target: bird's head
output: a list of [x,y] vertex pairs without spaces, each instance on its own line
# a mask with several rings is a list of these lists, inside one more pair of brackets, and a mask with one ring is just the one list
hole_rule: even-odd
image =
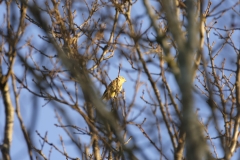
[[120,83],[122,83],[126,82],[126,80],[123,76],[119,76],[118,79]]

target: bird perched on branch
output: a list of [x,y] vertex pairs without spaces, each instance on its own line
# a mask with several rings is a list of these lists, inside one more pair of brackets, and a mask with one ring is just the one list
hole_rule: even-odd
[[102,40],[104,37],[104,32],[106,28],[106,24],[104,23],[100,25],[99,26],[99,30],[96,32],[95,37],[96,40]]
[[103,94],[102,99],[105,100],[110,100],[108,99],[113,98],[115,97],[119,94],[122,89],[122,86],[125,81],[126,83],[126,79],[124,77],[120,76],[118,77],[111,82],[107,87],[104,93]]

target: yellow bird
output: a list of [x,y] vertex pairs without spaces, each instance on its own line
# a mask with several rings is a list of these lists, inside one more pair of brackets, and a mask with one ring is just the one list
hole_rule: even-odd
[[126,83],[126,79],[124,77],[120,76],[118,77],[111,82],[107,87],[104,93],[103,94],[102,99],[105,100],[109,100],[111,98],[115,97],[119,94],[122,89],[122,86],[125,81]]

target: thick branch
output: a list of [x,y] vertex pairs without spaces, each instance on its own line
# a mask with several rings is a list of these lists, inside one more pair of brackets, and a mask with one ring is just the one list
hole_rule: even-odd
[[1,89],[3,101],[5,109],[5,121],[4,138],[3,143],[1,147],[1,150],[3,157],[4,160],[10,160],[10,148],[12,140],[13,131],[14,113],[14,109],[12,105],[8,83],[3,83],[5,84],[1,84]]

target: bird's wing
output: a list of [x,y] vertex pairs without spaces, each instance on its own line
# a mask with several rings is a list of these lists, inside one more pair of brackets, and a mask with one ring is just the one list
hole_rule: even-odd
[[116,80],[113,80],[107,87],[103,94],[102,99],[107,99],[107,100],[111,98],[112,91],[113,93],[114,91],[114,86],[116,82]]

